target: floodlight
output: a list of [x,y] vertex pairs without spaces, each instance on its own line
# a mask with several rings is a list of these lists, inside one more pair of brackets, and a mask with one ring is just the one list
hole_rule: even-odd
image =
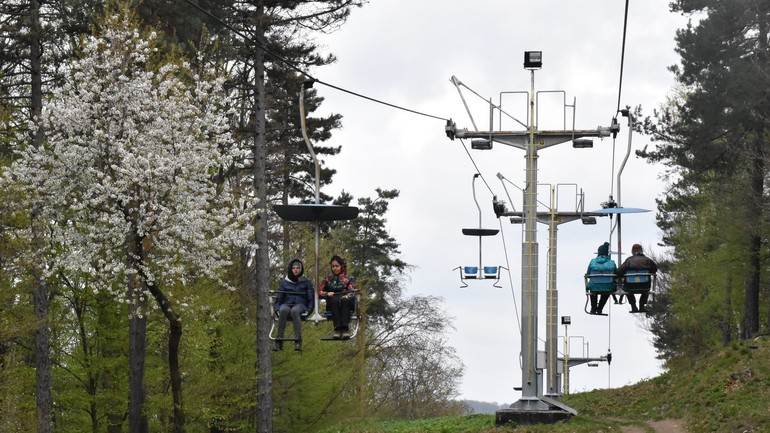
[[597,221],[595,217],[591,216],[584,216],[586,217],[581,217],[581,222],[585,225],[596,225]]
[[542,67],[542,51],[525,51],[524,56],[524,69],[538,69]]
[[561,316],[561,324],[563,325],[567,325],[571,324],[571,316]]
[[590,139],[582,138],[580,139],[576,139],[572,140],[573,148],[592,148],[593,146],[593,141]]
[[485,139],[474,139],[472,140],[471,141],[471,145],[472,149],[483,150],[491,150],[492,148],[492,141]]

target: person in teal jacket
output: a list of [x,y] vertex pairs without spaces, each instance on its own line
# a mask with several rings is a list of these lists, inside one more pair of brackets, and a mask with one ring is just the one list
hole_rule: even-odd
[[[591,306],[590,314],[601,314],[611,294],[615,291],[616,287],[614,280],[610,283],[605,283],[595,282],[593,278],[588,278],[587,288],[590,292]],[[616,263],[609,257],[609,243],[607,242],[598,247],[597,256],[591,260],[586,271],[586,275],[596,275],[598,274],[615,276],[617,269]]]

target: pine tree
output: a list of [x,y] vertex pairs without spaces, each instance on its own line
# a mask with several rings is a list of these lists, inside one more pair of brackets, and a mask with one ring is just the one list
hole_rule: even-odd
[[649,130],[660,143],[657,150],[647,154],[651,159],[670,163],[675,179],[674,192],[668,195],[661,205],[663,212],[661,226],[668,233],[683,229],[678,214],[696,211],[697,196],[715,191],[729,192],[729,196],[713,195],[734,200],[733,206],[722,206],[722,212],[732,213],[728,224],[736,224],[743,230],[743,253],[736,255],[744,258],[742,281],[744,288],[740,326],[742,338],[750,338],[759,331],[759,299],[763,250],[762,239],[767,236],[764,221],[768,210],[765,194],[765,181],[767,174],[768,133],[770,124],[770,94],[757,90],[770,88],[770,52],[767,45],[770,31],[770,4],[763,0],[699,1],[681,0],[672,3],[673,10],[686,14],[701,14],[696,24],[691,23],[677,33],[677,51],[681,57],[681,64],[671,68],[681,86],[680,93],[670,106],[664,107],[654,124],[648,124]]

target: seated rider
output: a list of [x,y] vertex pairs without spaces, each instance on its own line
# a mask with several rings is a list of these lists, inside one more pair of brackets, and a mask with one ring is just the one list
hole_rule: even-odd
[[327,310],[331,312],[335,330],[334,339],[345,339],[350,338],[349,324],[351,319],[351,314],[355,300],[354,296],[355,286],[354,279],[346,274],[346,263],[345,259],[335,254],[331,259],[330,264],[332,275],[328,275],[321,281],[319,289],[319,297],[326,300]]
[[[612,282],[603,283],[597,282],[592,278],[588,277],[587,288],[590,293],[591,307],[590,314],[603,314],[603,309],[607,302],[611,293],[615,291],[615,286],[614,277]],[[616,270],[616,264],[609,256],[609,243],[607,242],[598,247],[597,256],[591,260],[586,271],[586,275],[595,275],[599,274],[615,276]]]
[[[618,270],[618,277],[622,277],[629,273],[645,273],[656,274],[658,269],[656,262],[650,258],[644,255],[642,246],[639,244],[634,244],[631,251],[632,255],[625,260]],[[652,277],[649,281],[638,283],[625,283],[626,295],[631,306],[631,312],[634,313],[644,311],[649,297],[649,291],[652,285]],[[639,291],[644,291],[640,296],[639,307],[637,308],[635,295],[628,290]]]
[[283,349],[283,339],[288,316],[291,316],[294,330],[295,342],[294,350],[302,351],[302,322],[301,317],[303,313],[311,313],[314,307],[314,289],[311,281],[303,275],[304,271],[303,264],[299,259],[292,259],[287,266],[287,276],[281,280],[274,307],[278,317],[277,339],[274,350],[279,351]]

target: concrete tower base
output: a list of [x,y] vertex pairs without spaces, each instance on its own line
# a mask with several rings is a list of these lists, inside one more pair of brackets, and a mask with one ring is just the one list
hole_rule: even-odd
[[510,423],[514,423],[518,425],[551,424],[561,421],[567,420],[572,417],[572,413],[561,410],[549,410],[541,411],[512,409],[501,409],[496,412],[495,425],[502,425]]

